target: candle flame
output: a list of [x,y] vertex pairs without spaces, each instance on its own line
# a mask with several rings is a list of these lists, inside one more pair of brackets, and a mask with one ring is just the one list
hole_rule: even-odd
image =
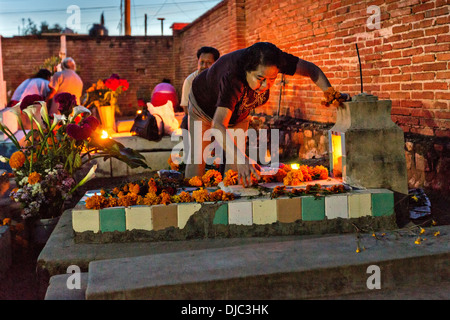
[[298,163],[294,163],[290,165],[291,167],[291,169],[296,170],[297,170],[301,167],[300,166]]
[[103,130],[102,131],[101,138],[104,139],[108,138],[108,134],[107,131]]

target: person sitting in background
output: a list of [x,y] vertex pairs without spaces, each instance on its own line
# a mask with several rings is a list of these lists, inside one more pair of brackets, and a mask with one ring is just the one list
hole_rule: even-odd
[[26,96],[35,94],[39,95],[45,99],[46,99],[50,92],[49,83],[50,78],[51,80],[51,72],[46,69],[40,69],[38,72],[28,79],[24,80],[17,88],[13,94],[10,101],[6,107],[11,107],[15,105],[20,101]]
[[[57,94],[62,92],[66,92],[75,95],[77,101],[77,105],[80,105],[80,98],[82,94],[83,84],[81,79],[76,72],[76,64],[73,58],[68,57],[63,60],[61,64],[62,71],[55,73],[52,77],[49,84],[51,91],[47,99],[48,102],[51,99]],[[49,114],[51,115],[55,113],[60,114],[58,110],[58,104],[52,101],[51,106],[49,109]]]
[[192,82],[197,75],[201,72],[209,68],[220,56],[220,52],[216,48],[212,47],[205,46],[198,49],[197,54],[197,69],[186,78],[183,84],[182,91],[182,95],[180,105],[183,109],[185,113],[185,115],[180,126],[183,130],[188,128],[188,110],[189,94],[192,86]]

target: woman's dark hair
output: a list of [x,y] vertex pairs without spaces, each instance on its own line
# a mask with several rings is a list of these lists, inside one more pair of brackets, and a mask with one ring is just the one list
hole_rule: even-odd
[[48,69],[40,69],[36,74],[31,77],[34,78],[41,78],[46,80],[50,80],[52,74],[51,73]]
[[244,72],[248,72],[253,71],[257,69],[258,65],[269,66],[275,66],[279,68],[280,60],[281,50],[273,44],[268,42],[258,42],[245,49],[243,57],[241,61],[243,70]]
[[214,62],[215,61],[220,58],[220,53],[216,48],[212,47],[205,46],[198,49],[197,54],[197,58],[199,59],[201,54],[203,53],[208,54],[212,54],[214,58]]

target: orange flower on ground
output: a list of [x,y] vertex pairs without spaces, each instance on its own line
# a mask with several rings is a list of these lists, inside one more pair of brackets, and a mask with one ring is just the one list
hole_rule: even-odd
[[326,167],[319,165],[315,167],[312,170],[313,175],[314,179],[317,179],[324,180],[328,178],[328,170]]
[[148,182],[149,189],[148,192],[151,193],[156,193],[157,191],[157,186],[155,181],[154,178],[150,178]]
[[166,205],[172,203],[171,199],[171,195],[165,192],[162,192],[160,195],[160,204],[162,204]]
[[192,196],[196,202],[201,203],[208,201],[209,201],[209,194],[208,190],[202,188],[199,190],[193,191]]
[[290,185],[295,186],[299,185],[302,183],[303,179],[303,175],[301,170],[292,170],[294,171],[289,171],[286,176],[283,180],[283,184],[286,186]]
[[10,158],[9,163],[12,169],[16,169],[21,168],[24,164],[26,160],[26,157],[24,153],[20,151],[17,151],[13,153]]
[[211,193],[210,192],[209,199],[211,201],[221,201],[223,198],[223,194],[224,194],[223,190],[219,189],[215,191]]
[[178,195],[176,195],[172,198],[174,198],[174,202],[178,202],[183,203],[193,202],[194,200],[194,198],[187,192],[183,191]]
[[229,169],[225,174],[225,176],[223,180],[225,186],[234,185],[236,185],[238,182],[238,172],[231,169]]
[[189,184],[190,186],[199,187],[203,186],[203,183],[201,178],[197,176],[194,177],[189,180]]
[[222,176],[220,172],[216,170],[212,169],[213,170],[208,170],[203,176],[202,178],[203,184],[207,187],[217,186],[222,180]]
[[95,194],[94,195],[86,199],[86,207],[87,209],[91,209],[98,210],[103,208],[106,207],[106,198],[105,198],[102,196]]
[[42,178],[40,174],[36,172],[32,172],[28,177],[28,183],[31,185],[33,185],[41,181]]

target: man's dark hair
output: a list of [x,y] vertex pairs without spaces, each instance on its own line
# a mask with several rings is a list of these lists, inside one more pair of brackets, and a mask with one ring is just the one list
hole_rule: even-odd
[[273,44],[268,42],[258,42],[245,49],[245,51],[241,61],[244,72],[248,72],[253,71],[257,69],[258,65],[269,66],[275,66],[280,69],[280,62],[281,50]]
[[40,69],[36,74],[31,77],[34,78],[41,78],[46,80],[50,80],[51,76],[51,72],[47,69]]
[[205,46],[198,49],[197,54],[197,58],[199,59],[201,54],[204,53],[208,54],[212,54],[214,58],[215,62],[220,57],[220,53],[216,48],[212,47]]

